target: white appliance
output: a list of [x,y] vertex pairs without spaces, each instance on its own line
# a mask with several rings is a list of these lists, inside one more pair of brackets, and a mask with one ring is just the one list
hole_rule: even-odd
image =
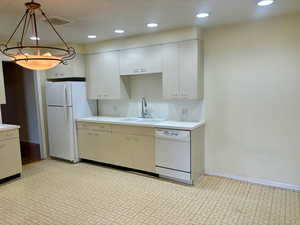
[[49,149],[50,156],[74,162],[79,162],[79,156],[77,148],[76,127],[75,120],[79,118],[92,116],[95,109],[95,105],[87,100],[86,82],[73,82],[46,82],[46,95],[47,105],[48,121]]
[[191,172],[191,144],[190,131],[173,130],[163,129],[157,129],[155,134],[156,138],[155,144],[156,146],[156,171],[160,176],[173,179],[190,184],[192,183]]

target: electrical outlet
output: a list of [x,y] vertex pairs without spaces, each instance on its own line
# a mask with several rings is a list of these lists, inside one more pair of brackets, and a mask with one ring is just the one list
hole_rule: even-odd
[[118,110],[118,106],[114,105],[113,108],[113,112],[117,112]]
[[181,113],[181,120],[183,121],[187,121],[188,119],[188,112],[189,112],[188,108],[182,108]]
[[187,115],[188,113],[188,108],[182,108],[182,115]]

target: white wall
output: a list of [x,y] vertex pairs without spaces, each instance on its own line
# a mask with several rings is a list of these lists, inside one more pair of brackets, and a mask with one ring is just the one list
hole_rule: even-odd
[[207,125],[206,130],[206,171],[208,172],[262,179],[300,186],[300,54],[300,15],[291,15],[250,23],[210,29],[205,32],[205,100]]

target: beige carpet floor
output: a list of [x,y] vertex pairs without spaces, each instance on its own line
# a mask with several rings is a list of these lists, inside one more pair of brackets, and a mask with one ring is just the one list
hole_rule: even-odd
[[188,186],[169,182],[159,179],[130,173],[113,169],[82,163],[74,165],[54,160],[48,160],[25,166],[23,178],[0,185],[0,225],[105,225],[132,224],[154,225],[159,224],[192,225],[300,225],[300,192],[267,187],[218,177],[206,176],[194,186]]

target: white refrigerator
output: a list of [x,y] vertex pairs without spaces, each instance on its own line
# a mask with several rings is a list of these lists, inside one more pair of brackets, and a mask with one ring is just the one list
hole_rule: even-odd
[[86,82],[73,82],[46,82],[46,99],[47,103],[48,125],[49,147],[49,156],[70,161],[75,163],[79,161],[79,155],[77,147],[76,126],[75,120],[79,118],[92,116],[97,106],[87,99]]

